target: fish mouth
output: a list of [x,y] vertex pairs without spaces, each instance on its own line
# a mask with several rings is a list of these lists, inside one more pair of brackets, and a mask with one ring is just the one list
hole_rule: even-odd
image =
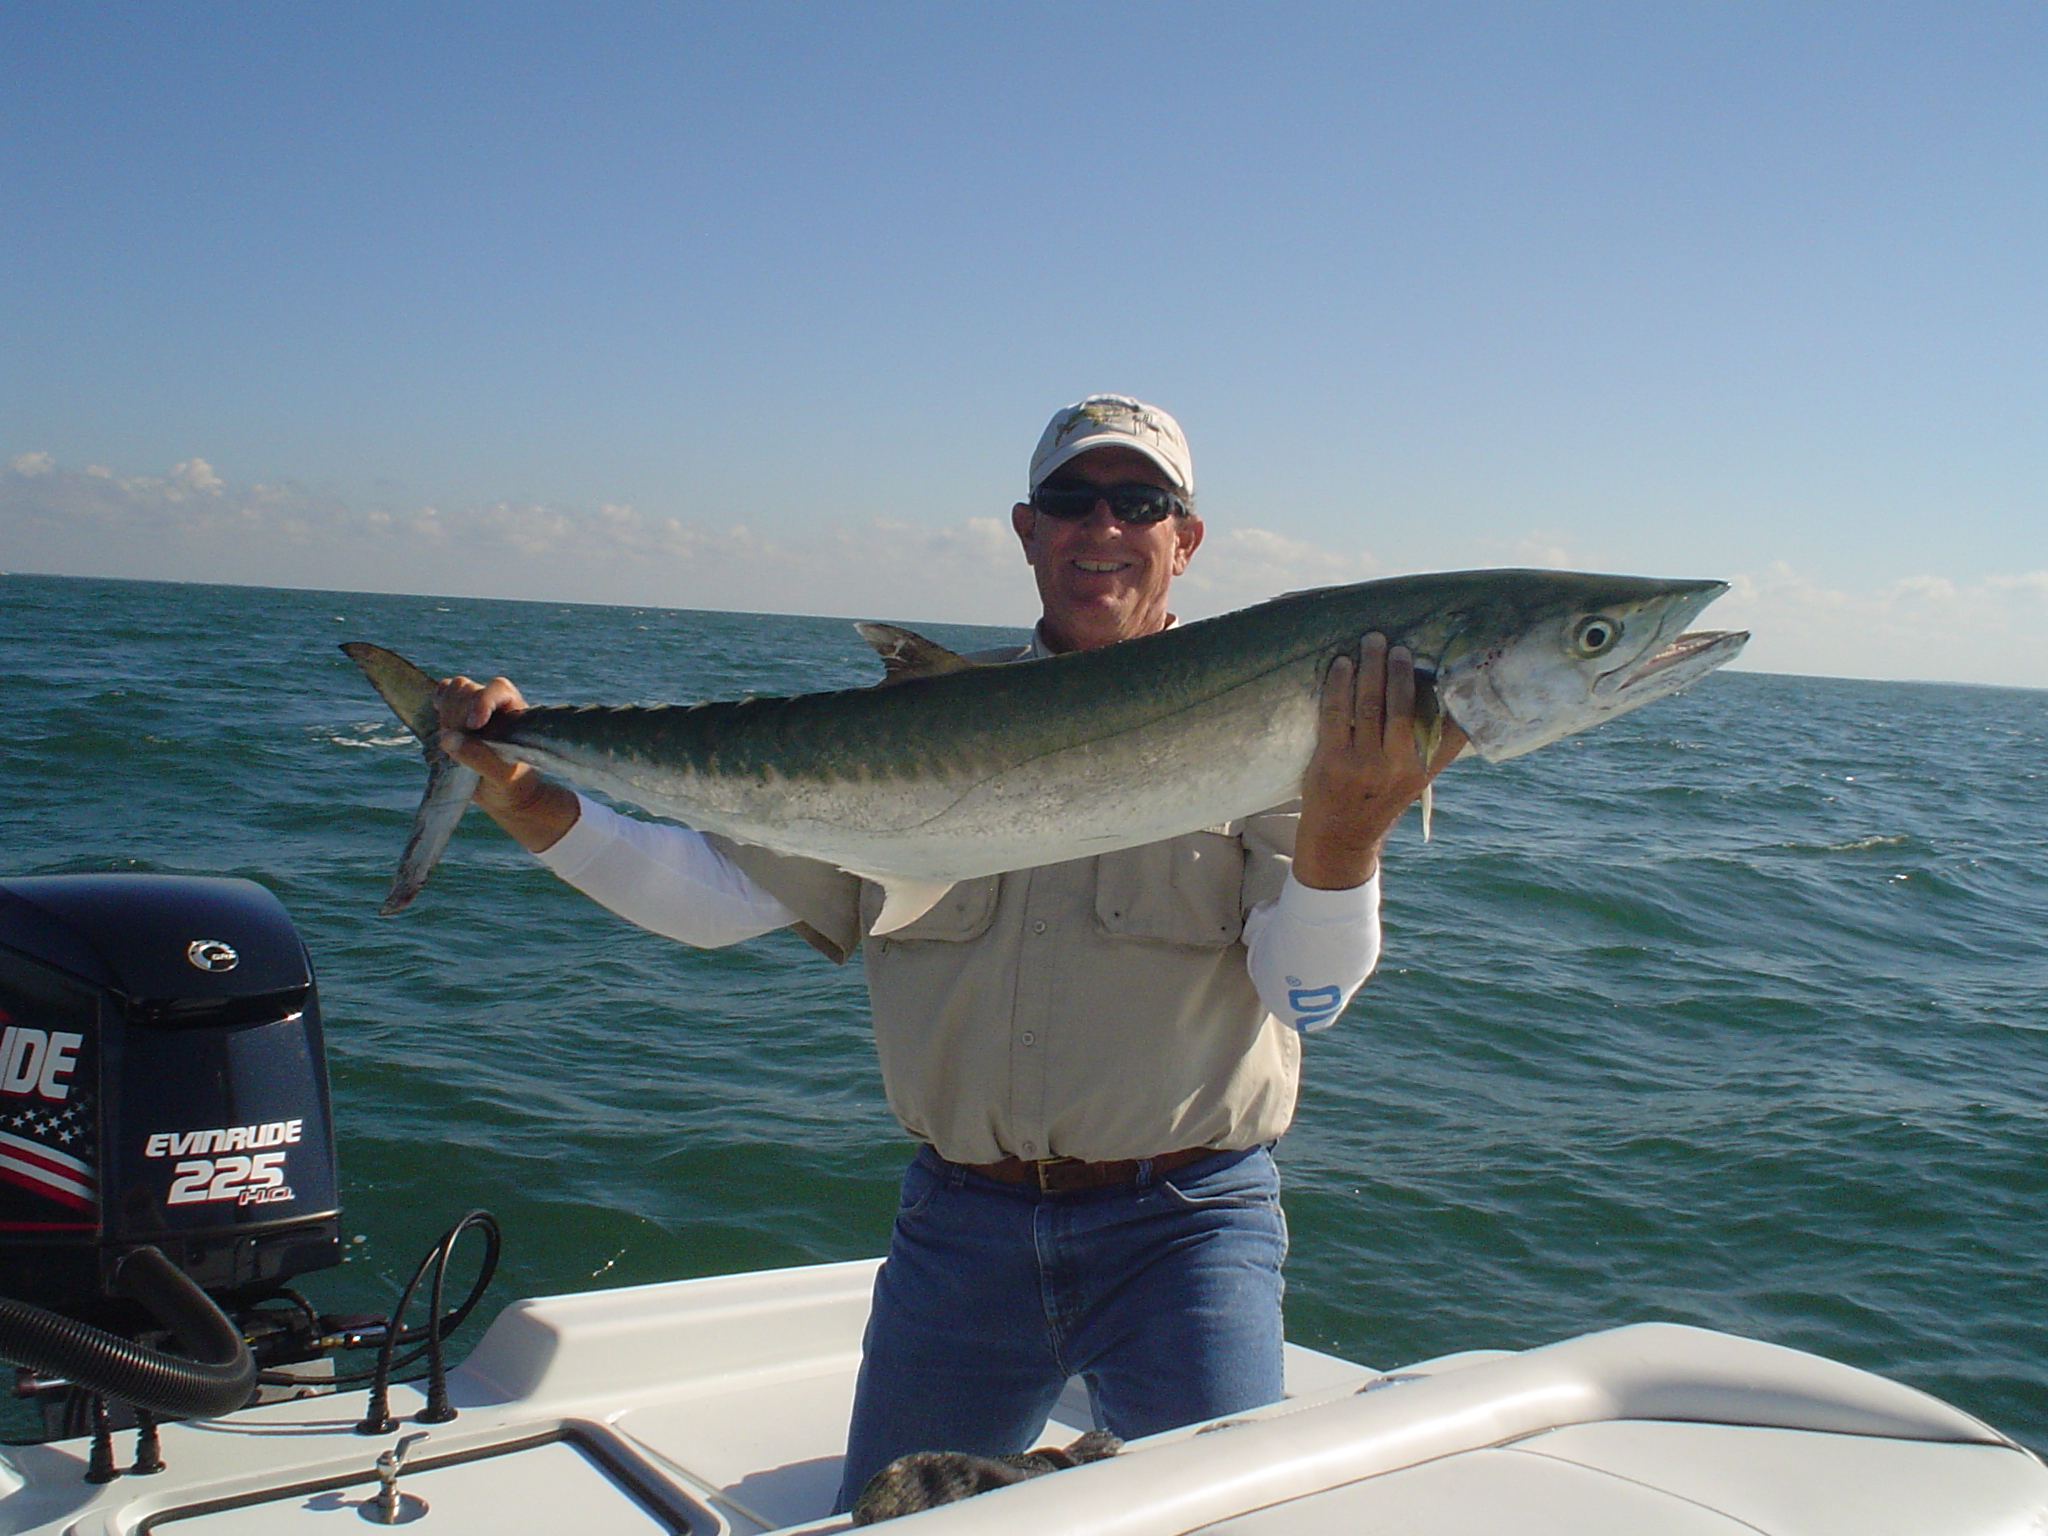
[[1750,632],[1718,631],[1698,631],[1681,634],[1666,646],[1645,658],[1620,679],[1619,691],[1638,688],[1660,673],[1674,673],[1657,681],[1664,686],[1677,687],[1733,659],[1750,638]]

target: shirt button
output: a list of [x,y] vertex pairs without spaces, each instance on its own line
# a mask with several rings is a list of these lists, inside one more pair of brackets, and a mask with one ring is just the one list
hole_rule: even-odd
[[1046,930],[1046,923],[1042,920],[1038,920],[1033,923],[1033,932],[1036,934],[1043,934]]
[[1022,1033],[1020,1038],[1023,1045],[1028,1047],[1035,1045],[1036,1037],[1034,1032],[1027,1031]]
[[1028,1157],[1035,1157],[1038,1150],[1037,1143],[1028,1140],[1022,1143],[1022,1149],[1024,1154]]

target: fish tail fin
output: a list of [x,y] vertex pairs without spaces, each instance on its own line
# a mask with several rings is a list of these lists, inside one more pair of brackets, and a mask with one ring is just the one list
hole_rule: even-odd
[[434,698],[436,683],[427,674],[397,653],[371,643],[354,641],[342,643],[340,647],[360,668],[398,718],[421,742],[432,742],[440,729]]
[[423,887],[475,794],[481,778],[475,771],[449,757],[436,746],[428,743],[423,750],[428,762],[428,782],[390,888],[379,908],[380,915],[391,915],[406,906]]
[[378,911],[387,916],[404,908],[425,884],[471,800],[480,781],[479,774],[446,755],[438,745],[439,719],[434,700],[435,684],[424,672],[396,653],[366,642],[346,642],[340,647],[356,663],[400,720],[421,742],[429,778],[391,886]]

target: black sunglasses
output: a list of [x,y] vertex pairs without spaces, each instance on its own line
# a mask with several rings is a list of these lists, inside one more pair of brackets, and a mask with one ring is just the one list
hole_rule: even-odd
[[1153,524],[1175,514],[1185,515],[1189,510],[1184,500],[1173,491],[1145,483],[1128,483],[1109,486],[1096,486],[1080,482],[1050,483],[1042,484],[1031,496],[1030,505],[1043,514],[1062,520],[1077,521],[1089,518],[1098,502],[1107,501],[1114,518],[1125,524]]

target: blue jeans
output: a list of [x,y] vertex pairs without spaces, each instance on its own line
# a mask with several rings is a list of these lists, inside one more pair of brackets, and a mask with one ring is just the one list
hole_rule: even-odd
[[948,1450],[994,1455],[1028,1449],[1070,1376],[1084,1378],[1098,1424],[1126,1440],[1275,1401],[1282,1392],[1282,1265],[1288,1243],[1275,1166],[1267,1149],[1228,1152],[1116,1189],[1049,1195],[987,1179],[924,1148],[907,1169],[887,1259],[876,1277],[838,1508],[848,1508],[871,1475],[896,1457],[913,1451]]

